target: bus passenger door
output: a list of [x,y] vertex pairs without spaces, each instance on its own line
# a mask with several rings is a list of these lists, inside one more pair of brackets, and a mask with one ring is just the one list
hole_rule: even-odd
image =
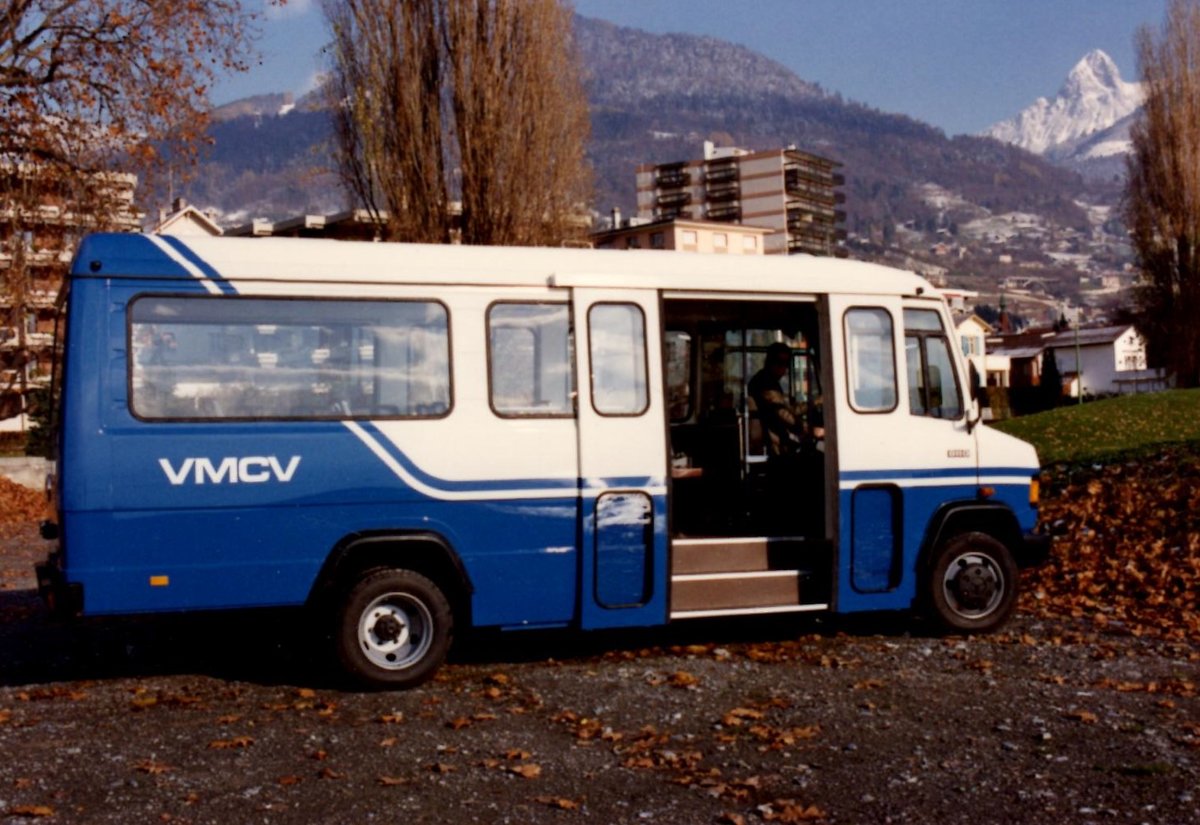
[[929,520],[944,502],[975,498],[978,478],[974,438],[967,425],[966,394],[954,367],[954,331],[946,329],[941,299],[903,299],[898,296],[833,296],[829,298],[833,391],[825,396],[835,404],[832,432],[837,472],[837,607],[838,611],[908,609],[919,592],[917,559]]
[[666,568],[667,546],[666,493],[666,438],[663,408],[658,294],[649,290],[612,290],[576,288],[573,293],[577,361],[581,563],[579,574],[580,623],[583,628],[659,625],[666,620]]

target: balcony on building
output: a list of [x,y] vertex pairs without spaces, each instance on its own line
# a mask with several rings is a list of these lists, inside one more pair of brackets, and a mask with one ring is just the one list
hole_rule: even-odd
[[740,203],[735,202],[716,206],[710,206],[707,210],[705,217],[709,220],[714,221],[736,222],[740,220],[741,216],[741,212]]
[[692,198],[691,193],[684,191],[659,194],[656,199],[657,206],[661,209],[679,208],[690,203]]
[[731,158],[707,163],[704,179],[707,185],[732,182],[740,179],[737,159]]
[[693,217],[691,210],[678,208],[670,208],[666,209],[661,209],[657,210],[657,214],[656,221],[685,220],[689,220]]
[[686,167],[686,163],[679,163],[659,166],[655,168],[655,185],[660,188],[666,189],[681,188],[691,184],[691,176]]
[[723,183],[715,186],[710,184],[705,193],[708,201],[713,202],[726,202],[740,199],[740,186],[735,182],[733,183]]

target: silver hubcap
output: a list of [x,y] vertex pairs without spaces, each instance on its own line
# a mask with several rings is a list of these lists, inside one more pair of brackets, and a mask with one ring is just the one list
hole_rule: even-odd
[[427,653],[432,642],[432,618],[428,607],[420,600],[407,593],[387,593],[373,600],[363,612],[358,623],[358,639],[363,652],[371,663],[386,670],[399,670],[413,665]]
[[942,581],[943,594],[948,605],[953,611],[964,618],[975,619],[983,618],[996,610],[1003,599],[1007,586],[1003,572],[995,560],[985,554],[969,552],[955,557],[948,566]]

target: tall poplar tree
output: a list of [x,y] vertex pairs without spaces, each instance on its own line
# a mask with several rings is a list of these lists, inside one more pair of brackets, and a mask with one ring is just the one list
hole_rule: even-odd
[[[335,111],[339,166],[344,185],[352,197],[385,221],[388,240],[449,242],[457,228],[463,243],[509,245],[556,245],[582,232],[577,218],[590,199],[591,179],[584,153],[589,132],[588,110],[572,36],[572,10],[559,0],[324,0],[324,9],[333,36],[330,90]],[[452,203],[462,208],[459,222],[451,218]]]
[[1125,212],[1142,278],[1137,294],[1138,326],[1148,340],[1152,358],[1165,364],[1180,387],[1200,387],[1200,235],[1200,4],[1195,0],[1171,0],[1164,23],[1157,33],[1143,27],[1137,38],[1139,64],[1146,100],[1131,130],[1133,151],[1129,159]]

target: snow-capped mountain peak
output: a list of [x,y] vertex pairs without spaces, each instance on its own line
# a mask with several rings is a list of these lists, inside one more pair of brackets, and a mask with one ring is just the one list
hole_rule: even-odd
[[1142,104],[1142,92],[1140,83],[1123,81],[1116,63],[1104,52],[1098,49],[1090,52],[1073,67],[1055,98],[1051,100],[1040,98],[1014,118],[992,125],[984,134],[1022,147],[1032,152],[1055,158],[1066,157],[1090,137],[1107,129],[1133,112]]
[[1090,52],[1073,67],[1059,93],[1059,97],[1070,98],[1092,95],[1101,96],[1111,91],[1122,92],[1128,87],[1137,87],[1138,84],[1124,82],[1118,67],[1109,55],[1102,50],[1096,49]]

